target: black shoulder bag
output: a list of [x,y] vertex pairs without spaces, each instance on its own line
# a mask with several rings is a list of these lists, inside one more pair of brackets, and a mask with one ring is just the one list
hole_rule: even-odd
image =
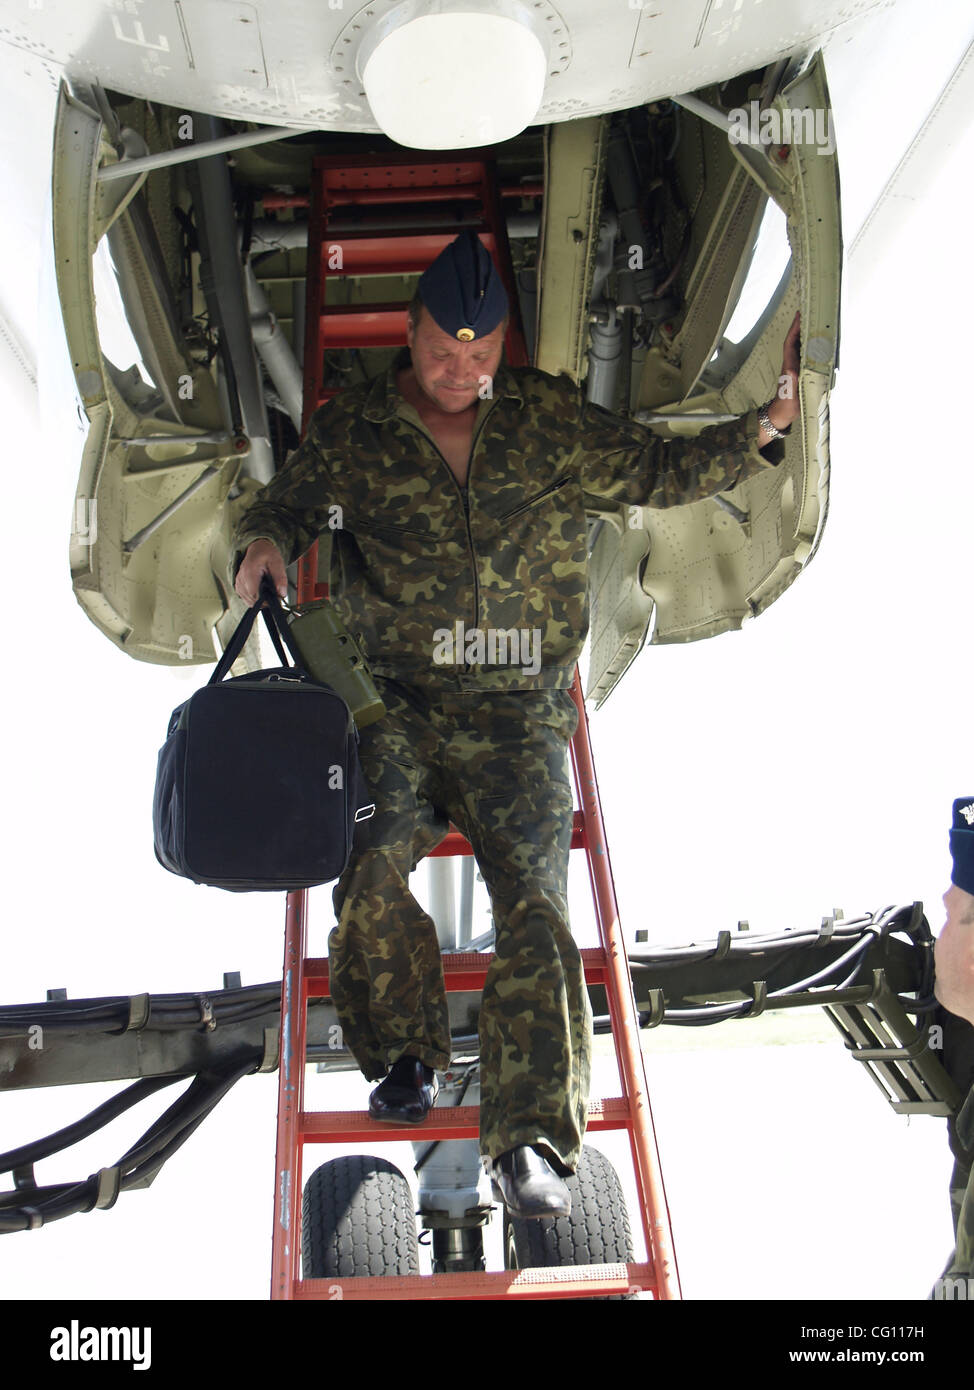
[[[350,857],[354,824],[375,812],[359,766],[357,729],[347,704],[333,689],[313,679],[305,670],[269,580],[265,577],[257,603],[243,616],[208,683],[172,713],[166,741],[159,753],[153,809],[155,855],[164,868],[196,882],[234,891],[284,891],[324,884],[340,877]],[[261,610],[282,666],[224,680],[253,628]],[[285,646],[296,664],[287,665]]]

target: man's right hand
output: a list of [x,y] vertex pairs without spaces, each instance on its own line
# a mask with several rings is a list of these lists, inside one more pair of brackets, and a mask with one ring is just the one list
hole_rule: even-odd
[[248,606],[253,606],[258,597],[262,578],[265,573],[269,575],[281,600],[287,599],[287,582],[284,558],[274,543],[268,539],[258,539],[249,545],[236,575],[235,590]]

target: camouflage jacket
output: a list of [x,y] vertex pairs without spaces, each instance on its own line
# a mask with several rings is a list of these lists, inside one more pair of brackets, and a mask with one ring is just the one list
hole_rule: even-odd
[[745,478],[781,461],[780,440],[759,452],[757,412],[689,438],[663,440],[649,429],[586,402],[582,391],[566,376],[555,377],[532,368],[499,367],[489,398],[478,403],[466,489],[459,484],[416,411],[398,392],[397,371],[409,362],[408,350],[373,382],[348,388],[315,412],[302,445],[244,513],[233,539],[232,575],[252,540],[270,538],[290,564],[322,533],[331,532],[330,595],[347,630],[357,636],[374,673],[419,685],[448,685],[455,689],[568,689],[588,631],[586,507],[605,501],[660,508],[674,506],[728,490]]

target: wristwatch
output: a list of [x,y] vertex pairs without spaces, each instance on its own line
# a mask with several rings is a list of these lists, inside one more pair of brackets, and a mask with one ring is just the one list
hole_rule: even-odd
[[773,425],[768,414],[767,407],[763,407],[757,411],[759,424],[772,439],[783,437],[785,431],[780,430]]

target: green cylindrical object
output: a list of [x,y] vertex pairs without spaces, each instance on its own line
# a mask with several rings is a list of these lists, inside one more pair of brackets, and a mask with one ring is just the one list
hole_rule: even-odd
[[315,679],[331,687],[348,703],[357,727],[362,728],[382,717],[385,707],[376,688],[364,657],[353,639],[343,626],[330,600],[319,600],[301,605],[290,619],[290,632],[310,675]]

